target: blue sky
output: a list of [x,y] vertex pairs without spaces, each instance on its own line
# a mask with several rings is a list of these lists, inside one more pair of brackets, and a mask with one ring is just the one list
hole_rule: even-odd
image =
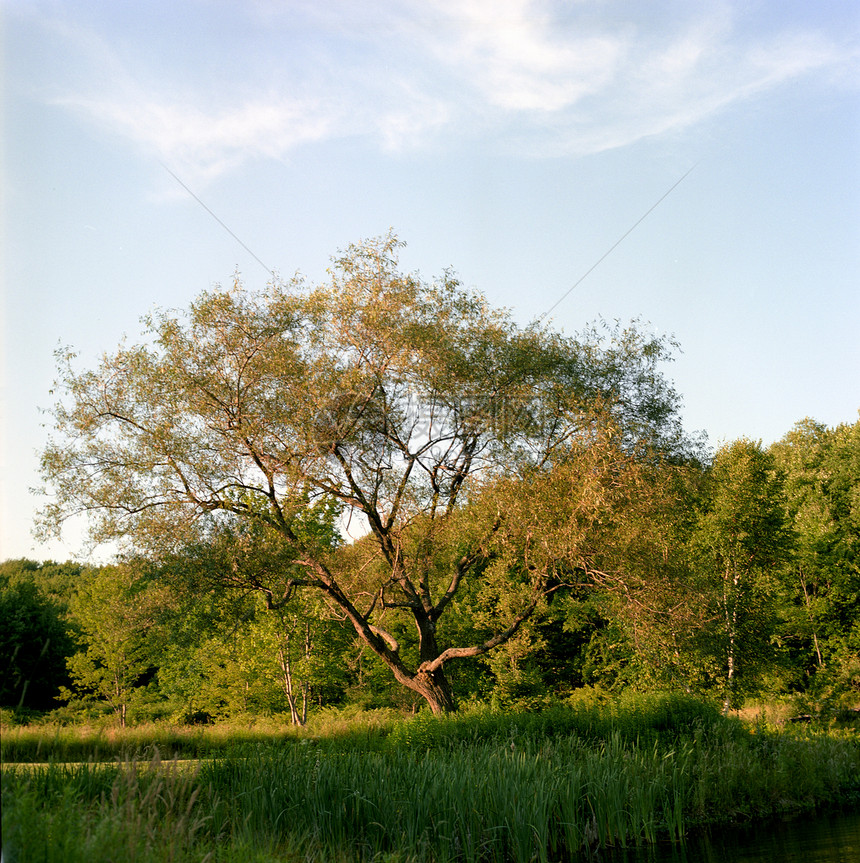
[[[321,280],[332,255],[352,242],[394,231],[407,243],[401,264],[430,279],[449,267],[524,324],[547,311],[692,166],[694,171],[551,313],[555,326],[571,334],[596,318],[641,320],[680,341],[681,353],[667,370],[684,398],[686,427],[707,432],[712,445],[745,436],[771,443],[807,415],[831,425],[857,420],[860,396],[860,10],[855,0],[709,2],[582,0],[324,0],[148,0],[0,0],[4,49],[2,475],[0,556],[66,559],[81,547],[75,525],[64,542],[38,546],[30,535],[44,428],[58,344],[75,346],[84,367],[140,331],[139,318],[154,306],[182,308],[200,291],[239,272],[250,286],[265,284],[266,268]],[[250,255],[164,168],[178,176],[252,251]]]

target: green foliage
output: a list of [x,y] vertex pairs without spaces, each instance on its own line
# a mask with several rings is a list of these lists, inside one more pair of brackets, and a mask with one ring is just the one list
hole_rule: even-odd
[[841,694],[857,699],[860,688],[839,672],[847,657],[860,655],[860,634],[857,623],[860,618],[860,420],[852,425],[844,424],[831,429],[808,419],[797,424],[783,439],[772,446],[771,451],[786,476],[786,511],[798,537],[797,550],[787,571],[788,600],[786,604],[783,640],[795,661],[794,687],[817,690],[821,698],[831,698],[841,678],[846,685]]
[[65,611],[71,598],[75,594],[80,577],[93,568],[89,566],[71,561],[57,563],[52,561],[38,562],[26,559],[5,560],[0,565],[0,583],[10,583],[29,582],[37,585],[41,594],[54,601]]
[[[688,446],[678,420],[678,397],[659,370],[673,346],[636,328],[591,329],[572,339],[535,324],[522,328],[447,274],[431,285],[398,270],[398,239],[390,236],[351,247],[335,260],[327,283],[309,288],[297,280],[252,293],[239,283],[201,294],[184,314],[157,312],[150,316],[144,344],[121,347],[92,371],[76,372],[69,352],[60,355],[61,399],[53,411],[56,435],[43,451],[42,469],[56,500],[43,511],[43,527],[57,531],[72,512],[87,512],[95,537],[116,539],[161,557],[229,538],[233,567],[209,569],[226,583],[261,592],[273,608],[287,602],[296,590],[317,589],[400,683],[440,712],[456,706],[445,666],[488,652],[516,636],[524,620],[541,611],[561,560],[570,569],[591,561],[600,542],[608,559],[651,557],[646,519],[622,519],[619,503],[639,495],[633,463],[684,455]],[[475,629],[463,644],[441,642],[439,622],[460,593],[478,597]],[[370,534],[354,553],[338,555],[334,534],[325,531],[338,511],[365,524]],[[386,627],[408,615],[415,643],[404,644]],[[465,504],[475,516],[464,536],[452,528]],[[546,529],[548,543],[536,542],[534,528]],[[602,526],[601,507],[613,510]],[[555,502],[573,500],[556,513]]]
[[[744,698],[768,693],[822,720],[851,715],[860,700],[860,632],[857,529],[859,423],[832,429],[806,420],[767,451],[743,439],[722,449],[708,471],[624,452],[614,445],[615,425],[557,447],[553,465],[475,486],[465,503],[437,522],[415,520],[398,535],[403,559],[428,566],[428,583],[440,583],[466,561],[472,568],[457,585],[436,625],[437,644],[471,644],[477,664],[450,663],[445,672],[461,702],[536,709],[571,697],[583,686],[614,694],[665,688],[725,695],[737,707]],[[3,677],[5,703],[19,708],[23,681],[29,680],[23,710],[53,708],[60,686],[71,704],[56,712],[56,721],[100,720],[106,709],[133,722],[167,715],[189,722],[265,715],[300,724],[334,704],[416,711],[422,699],[414,690],[390,687],[391,667],[321,593],[303,591],[305,571],[294,546],[263,524],[222,525],[175,553],[101,569],[65,564],[8,561],[0,566],[0,644],[12,673]],[[371,536],[344,546],[337,533],[338,505],[328,497],[311,503],[308,496],[292,522],[307,546],[327,550],[328,564],[355,597],[363,596],[406,664],[421,664],[421,640],[410,610],[393,586],[374,592],[389,570]],[[515,618],[534,606],[490,651],[499,619]],[[64,660],[73,652],[71,634],[82,648],[71,661],[77,686],[71,686]],[[15,660],[40,663],[44,675],[15,666]],[[535,595],[530,586],[539,571],[546,591]],[[20,640],[21,625],[33,636]]]
[[64,692],[65,697],[93,696],[106,700],[121,723],[125,725],[130,706],[141,700],[143,679],[157,667],[163,642],[156,624],[159,607],[163,601],[163,595],[149,584],[133,563],[100,568],[83,578],[71,603],[71,611],[81,629],[85,648],[68,659],[68,667],[75,688]]
[[48,616],[78,628],[81,650],[69,663],[81,704],[104,701],[120,716],[168,713],[185,719],[281,714],[302,725],[310,710],[341,702],[443,713],[480,699],[509,707],[543,707],[589,685],[612,693],[660,688],[721,694],[726,709],[755,694],[794,692],[823,714],[848,709],[860,698],[860,422],[831,429],[806,419],[769,450],[744,438],[721,448],[709,465],[679,425],[679,398],[660,370],[675,346],[638,328],[594,326],[571,338],[538,323],[522,327],[447,273],[431,284],[400,270],[395,235],[351,246],[336,258],[324,284],[277,281],[256,292],[239,282],[202,293],[184,312],[154,311],[140,344],[123,344],[91,370],[76,370],[72,351],[61,351],[53,436],[41,456],[44,479],[54,494],[40,521],[49,533],[75,513],[87,512],[94,538],[118,540],[140,556],[101,571],[22,561],[0,567],[7,629],[0,650],[11,671],[1,697],[12,704],[26,679],[45,693],[55,684],[35,678],[30,648],[62,643]]
[[85,763],[24,768],[5,766],[2,775],[4,854],[17,861],[70,860],[240,860],[359,860],[522,861],[572,859],[589,851],[681,839],[692,827],[805,811],[859,792],[860,750],[856,738],[838,734],[771,732],[722,717],[714,707],[677,695],[632,697],[610,707],[598,697],[573,709],[502,714],[484,710],[449,718],[424,713],[362,743],[356,733],[267,745],[236,745],[196,764],[163,762],[157,755],[107,764]]
[[64,605],[45,591],[37,579],[43,568],[29,561],[7,561],[0,570],[0,706],[36,710],[48,710],[55,706],[60,687],[67,682],[66,660],[74,651],[73,632],[67,620]]
[[754,691],[762,669],[774,663],[773,640],[777,632],[777,598],[781,588],[780,571],[790,558],[794,540],[793,532],[785,517],[783,479],[776,471],[773,458],[756,443],[743,439],[719,449],[712,465],[704,504],[699,511],[691,542],[691,548],[705,597],[711,612],[711,627],[702,632],[699,641],[700,648],[719,657],[723,672],[727,705],[743,691]]
[[199,628],[193,644],[172,644],[165,652],[158,674],[160,689],[176,706],[177,715],[188,717],[199,715],[221,718],[249,715],[289,714],[294,724],[305,724],[311,701],[319,704],[339,701],[348,682],[348,669],[338,655],[352,648],[352,637],[339,622],[328,620],[321,611],[310,604],[312,598],[298,597],[283,609],[267,610],[261,600],[246,602],[244,616],[218,630],[213,628],[207,633]]
[[[176,716],[208,715],[215,717],[288,712],[296,725],[306,721],[309,705],[339,702],[351,678],[343,654],[351,651],[355,633],[333,615],[316,594],[294,591],[289,580],[296,574],[292,552],[270,532],[257,529],[232,533],[222,530],[213,541],[187,547],[181,554],[162,557],[153,576],[169,590],[172,602],[160,619],[170,637],[157,675],[162,693],[172,702]],[[310,508],[308,513],[316,522],[317,540],[335,544],[331,528],[334,512],[328,507]]]

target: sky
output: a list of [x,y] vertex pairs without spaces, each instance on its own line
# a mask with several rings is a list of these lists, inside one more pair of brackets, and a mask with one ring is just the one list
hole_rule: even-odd
[[272,275],[322,280],[332,257],[351,243],[393,232],[405,242],[400,265],[431,280],[448,268],[523,325],[549,312],[553,326],[571,335],[596,319],[630,321],[676,339],[681,348],[665,371],[683,397],[685,427],[706,433],[712,447],[744,436],[770,444],[807,415],[829,425],[857,422],[860,405],[860,6],[853,0],[753,0],[691,3],[684,0],[183,0],[0,0],[2,55],[2,292],[0,558],[67,559],[82,553],[81,523],[72,524],[62,540],[39,544],[30,533],[40,498],[39,453],[49,435],[56,348],[72,346],[83,369],[143,330],[139,319],[155,307],[182,309],[202,291],[240,275],[249,287],[262,287]]

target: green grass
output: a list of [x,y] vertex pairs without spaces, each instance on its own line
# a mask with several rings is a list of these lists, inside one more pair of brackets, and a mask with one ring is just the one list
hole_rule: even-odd
[[114,725],[52,725],[2,726],[0,753],[4,762],[26,762],[107,760],[148,756],[156,746],[163,758],[200,758],[259,744],[289,744],[307,740],[324,747],[360,748],[375,751],[413,747],[432,748],[492,741],[540,740],[573,734],[588,739],[604,739],[611,734],[620,734],[626,739],[653,739],[660,736],[671,736],[698,723],[709,727],[716,723],[742,730],[739,723],[726,723],[714,706],[689,697],[671,694],[629,694],[608,703],[591,694],[583,694],[574,704],[560,705],[540,712],[518,711],[501,712],[481,707],[449,717],[435,717],[426,712],[407,719],[393,710],[357,711],[320,711],[303,729],[266,719],[226,722],[211,726],[184,726],[150,723],[122,729]]
[[265,861],[488,861],[546,861],[572,858],[582,849],[677,840],[697,825],[804,810],[852,795],[860,801],[860,742],[856,734],[794,729],[779,732],[746,726],[694,701],[671,695],[631,698],[611,706],[592,704],[531,714],[482,711],[442,719],[423,715],[404,720],[381,714],[339,727],[335,720],[297,734],[269,737],[248,735],[217,750],[215,729],[201,731],[210,753],[193,763],[163,762],[154,751],[148,760],[7,766],[3,770],[3,834],[5,863],[37,861]]
[[201,758],[247,746],[296,742],[303,739],[336,739],[345,744],[373,746],[374,740],[382,740],[402,718],[393,709],[342,714],[335,711],[322,712],[309,726],[301,728],[271,719],[250,718],[246,721],[231,721],[209,726],[188,726],[159,723],[147,723],[124,728],[111,724],[56,725],[49,722],[22,726],[4,725],[0,728],[0,756],[3,762],[28,763],[92,761],[149,756],[156,747],[164,758]]

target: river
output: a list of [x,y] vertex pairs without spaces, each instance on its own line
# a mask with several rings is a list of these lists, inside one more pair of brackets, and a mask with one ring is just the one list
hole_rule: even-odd
[[772,821],[752,826],[726,826],[714,828],[705,834],[688,838],[683,844],[655,846],[631,849],[618,849],[593,856],[593,863],[860,863],[860,811],[822,815],[817,814],[786,821]]

